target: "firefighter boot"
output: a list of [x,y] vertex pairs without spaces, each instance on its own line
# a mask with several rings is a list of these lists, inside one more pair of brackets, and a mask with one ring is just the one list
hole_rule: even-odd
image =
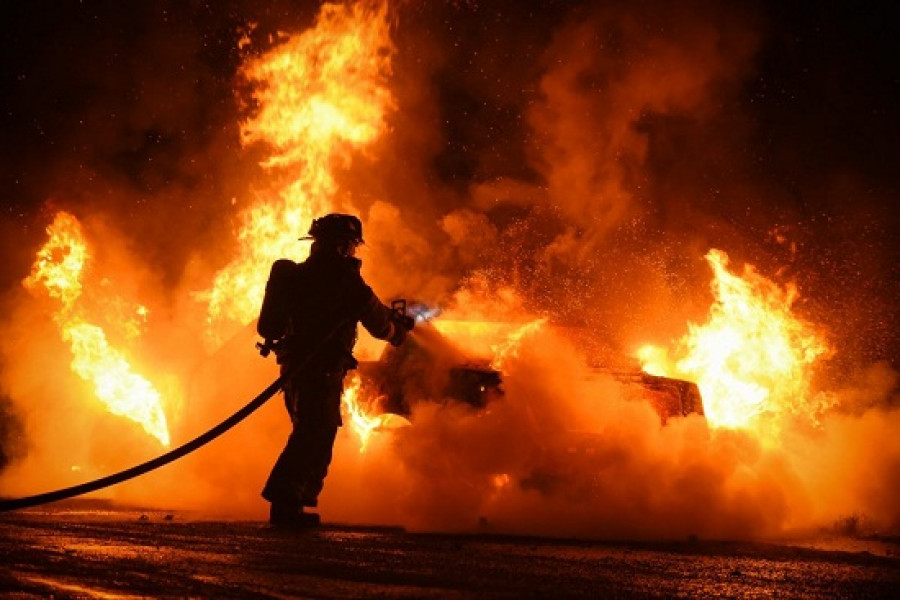
[[270,515],[269,522],[274,527],[282,529],[305,529],[320,526],[320,518],[318,514],[314,513],[304,513],[297,505],[277,502],[272,502],[270,509]]

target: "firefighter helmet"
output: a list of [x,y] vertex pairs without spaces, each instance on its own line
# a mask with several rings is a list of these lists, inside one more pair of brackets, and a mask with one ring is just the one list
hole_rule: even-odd
[[358,244],[363,244],[361,221],[355,216],[337,213],[332,213],[313,220],[308,235],[299,239],[306,240],[310,239],[318,241],[335,242],[339,243],[349,241]]

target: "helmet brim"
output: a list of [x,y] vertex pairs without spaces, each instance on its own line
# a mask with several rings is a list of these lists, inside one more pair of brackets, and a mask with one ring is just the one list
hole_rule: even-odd
[[[315,241],[316,239],[315,237],[307,235],[297,239],[299,241]],[[364,239],[359,239],[355,240],[351,238],[347,238],[347,241],[355,241],[359,245],[364,245],[365,243]]]

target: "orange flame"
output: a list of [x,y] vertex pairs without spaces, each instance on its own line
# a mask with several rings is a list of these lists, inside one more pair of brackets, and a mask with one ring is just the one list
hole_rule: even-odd
[[237,237],[240,248],[237,258],[218,273],[212,288],[201,296],[208,301],[208,319],[211,325],[224,321],[245,324],[256,318],[263,296],[268,265],[280,257],[297,255],[303,248],[296,240],[315,216],[335,209],[337,202],[336,168],[348,168],[353,152],[362,151],[386,130],[386,116],[395,104],[387,85],[393,51],[385,2],[366,1],[353,4],[325,4],[318,15],[315,27],[287,40],[263,56],[247,62],[242,73],[254,87],[255,115],[241,126],[244,144],[263,143],[272,151],[261,165],[272,173],[272,182],[266,190],[257,190],[255,203],[239,215],[240,227]]
[[372,435],[377,431],[396,428],[409,425],[409,421],[398,415],[388,413],[377,415],[371,415],[373,405],[377,404],[377,399],[364,403],[362,399],[361,385],[362,381],[358,374],[354,373],[350,375],[350,382],[346,387],[342,396],[342,407],[345,413],[350,419],[352,429],[360,440],[360,453],[365,452]]
[[[63,340],[68,342],[73,353],[72,370],[83,379],[93,383],[96,395],[111,413],[126,417],[140,424],[146,432],[156,438],[164,446],[169,446],[169,435],[160,395],[147,380],[133,372],[123,354],[110,346],[102,329],[88,322],[80,313],[78,301],[82,293],[82,275],[90,257],[79,222],[70,214],[60,211],[47,230],[50,239],[38,252],[31,274],[22,283],[32,294],[43,288],[49,296],[60,301],[60,306],[54,314],[54,320],[59,328]],[[138,307],[137,311],[141,317],[146,317],[146,308]]]
[[689,324],[689,332],[677,345],[675,359],[666,350],[653,346],[644,346],[638,353],[645,371],[651,374],[673,376],[695,381],[700,388],[708,421],[716,427],[757,429],[759,434],[777,434],[778,420],[788,416],[805,417],[816,423],[819,416],[834,403],[834,399],[824,393],[814,394],[810,385],[816,361],[830,353],[830,347],[812,326],[792,313],[792,306],[798,296],[796,286],[790,283],[782,287],[762,276],[749,264],[741,277],[728,271],[728,257],[724,252],[713,249],[705,257],[713,270],[714,301],[705,325]]
[[32,290],[39,284],[43,285],[50,296],[58,299],[62,302],[61,312],[69,312],[82,292],[81,274],[88,259],[87,247],[84,241],[80,225],[75,217],[65,212],[58,212],[53,222],[47,229],[49,240],[38,252],[30,275],[22,283],[27,289]]

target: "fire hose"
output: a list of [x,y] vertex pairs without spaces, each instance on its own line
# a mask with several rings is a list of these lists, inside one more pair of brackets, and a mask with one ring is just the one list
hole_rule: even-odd
[[282,375],[245,406],[214,427],[185,444],[151,460],[116,473],[85,483],[49,492],[16,499],[0,500],[0,512],[6,512],[53,502],[92,492],[139,476],[170,463],[196,450],[229,430],[243,420],[260,407],[281,389],[287,375]]
[[[303,367],[317,352],[323,343],[333,336],[345,322],[341,322],[325,336],[317,346],[289,371],[285,372],[245,406],[217,425],[183,445],[153,459],[119,472],[98,479],[73,486],[35,495],[20,498],[0,500],[0,513],[36,506],[70,498],[102,489],[140,476],[170,463],[190,453],[222,435],[242,421],[264,404],[282,388],[284,382],[297,370]],[[392,303],[392,312],[411,330],[413,325],[411,321],[406,321],[406,300],[397,300]],[[271,341],[267,340],[262,344],[256,344],[261,354],[264,358],[274,349]]]

